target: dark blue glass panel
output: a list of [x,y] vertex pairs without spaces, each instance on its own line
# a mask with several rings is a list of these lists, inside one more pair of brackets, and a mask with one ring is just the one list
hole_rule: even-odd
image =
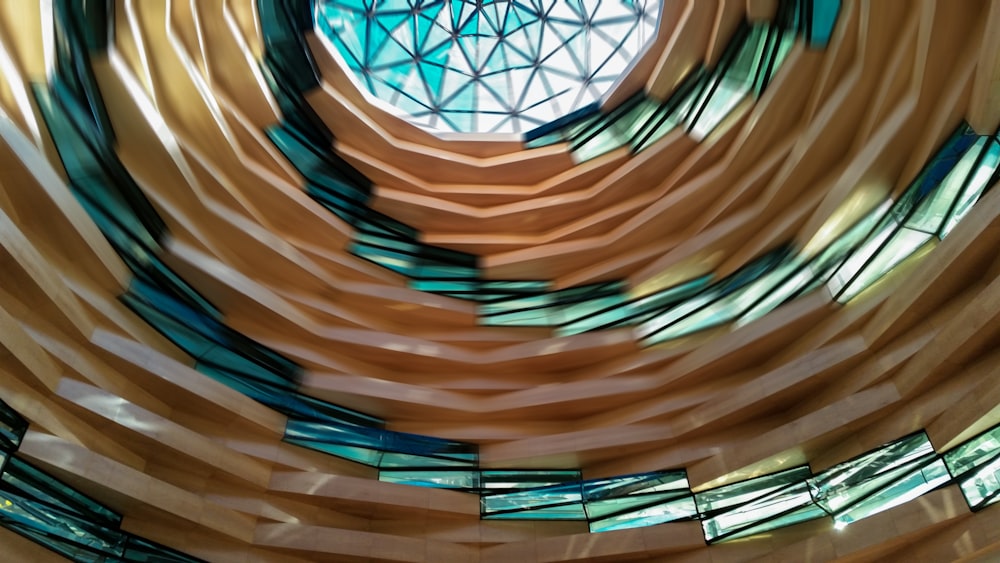
[[475,467],[478,456],[474,445],[423,436],[333,422],[309,422],[297,420],[288,420],[284,440],[376,467],[395,468],[446,467]]
[[95,501],[57,480],[17,457],[12,457],[8,461],[0,478],[0,489],[20,494],[56,509],[104,526],[117,527],[121,522],[121,516]]
[[145,539],[129,534],[121,560],[128,563],[200,563],[201,560]]
[[600,104],[596,102],[580,108],[568,114],[545,125],[536,128],[523,134],[523,139],[526,144],[537,141],[541,138],[555,133],[563,127],[592,117],[598,114],[600,110]]
[[805,40],[813,47],[825,47],[828,43],[837,20],[841,4],[841,0],[805,0],[806,3],[811,5],[811,11],[808,32]]
[[121,297],[122,301],[154,327],[197,360],[227,367],[231,370],[263,378],[269,383],[291,387],[295,385],[299,377],[300,369],[297,364],[264,346],[231,329],[215,319],[190,308],[183,302],[138,278],[134,278],[127,293]]
[[0,400],[0,451],[5,451],[10,452],[16,450],[19,446],[21,440],[27,428],[27,421],[25,420],[4,401]]

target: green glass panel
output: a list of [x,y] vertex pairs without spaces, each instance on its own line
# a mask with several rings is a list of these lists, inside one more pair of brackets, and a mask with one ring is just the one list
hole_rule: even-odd
[[643,339],[646,345],[654,344],[669,339],[663,335],[670,326],[711,303],[720,296],[720,292],[711,288],[680,303],[638,326],[636,330],[637,338]]
[[116,527],[121,523],[121,516],[99,503],[16,457],[11,457],[5,466],[0,487],[5,490],[12,491],[62,511],[101,525]]
[[500,301],[480,304],[478,309],[482,324],[495,325],[540,326],[551,326],[557,324],[561,317],[556,307],[557,303],[556,296],[552,293],[543,293],[545,294],[526,296]]
[[935,451],[924,433],[918,433],[867,453],[852,460],[833,467],[809,480],[816,502],[830,513],[839,512],[880,490],[891,485],[935,458]]
[[16,450],[27,428],[27,421],[24,419],[4,401],[0,400],[0,451],[12,451]]
[[799,257],[793,256],[756,280],[719,299],[656,335],[657,341],[661,341],[679,337],[733,321],[754,304],[771,296],[775,290],[775,286],[783,281],[788,275],[801,268],[803,260]]
[[[588,505],[587,510],[591,517],[590,532],[596,532],[609,531],[654,525],[682,520],[688,520],[697,517],[697,513],[693,495],[687,494],[680,497],[665,501],[654,505],[604,518],[596,519],[594,507]],[[636,499],[628,498],[615,500],[631,501]]]
[[814,505],[807,505],[802,507],[765,520],[755,525],[752,525],[730,534],[717,542],[729,541],[754,536],[776,529],[815,519],[826,517],[827,515],[822,509]]
[[[770,522],[775,526],[791,524],[785,519],[790,515],[801,513],[801,518],[814,518],[821,514],[823,510],[813,504],[808,485],[800,472],[782,474],[785,481],[794,475],[795,481],[775,487],[774,480],[762,482],[767,488],[754,491],[750,499],[747,490],[740,491],[739,498],[744,499],[737,503],[730,499],[725,500],[726,509],[706,516],[703,520],[702,524],[706,540],[711,542],[742,533],[746,533]],[[696,495],[699,508],[703,514],[707,512],[700,495]],[[800,521],[797,517],[793,521]]]
[[381,470],[379,474],[379,480],[386,482],[436,488],[474,490],[479,490],[479,471],[417,471],[395,470]]
[[558,506],[547,506],[535,508],[526,508],[522,511],[513,512],[483,513],[482,518],[485,519],[496,520],[505,519],[510,520],[514,519],[519,520],[567,520],[586,521],[586,516],[582,504],[577,503]]
[[[975,470],[959,481],[962,492],[971,508],[978,509],[996,503],[1000,498],[1000,457],[995,457],[992,461]],[[1000,456],[1000,452],[996,454]]]
[[952,474],[958,478],[987,461],[1000,454],[1000,425],[987,431],[964,443],[944,454],[944,458]]
[[[787,257],[789,249],[781,247],[762,256],[701,292],[661,312],[642,320],[636,329],[636,336],[646,345],[655,344],[705,327],[707,322],[717,322],[717,317],[710,315],[717,311],[709,307],[719,300],[736,298],[741,288],[760,279]],[[710,313],[704,317],[697,316],[706,307]]]
[[986,152],[971,176],[967,184],[955,202],[940,233],[941,238],[946,237],[969,211],[988,186],[990,181],[995,178],[995,174],[1000,163],[1000,142],[995,138],[990,140]]
[[578,163],[585,162],[606,153],[627,145],[632,137],[651,119],[662,105],[648,97],[629,102],[626,110],[612,112],[602,121],[595,122],[590,125],[592,132],[584,131],[576,134],[583,139],[574,141],[571,150],[574,161]]
[[109,556],[113,557],[118,554],[119,549],[112,549],[110,553],[99,546],[83,545],[69,538],[51,533],[49,528],[12,520],[6,520],[0,510],[0,525],[33,541],[75,563],[105,563],[109,561]]
[[1000,484],[1000,427],[994,427],[944,454],[943,458],[951,473],[959,484],[970,507],[977,509],[996,502],[999,498]]
[[381,456],[381,451],[369,448],[350,446],[334,443],[330,443],[320,440],[309,439],[289,436],[286,429],[286,436],[282,439],[286,442],[303,447],[373,467],[377,467]]
[[[943,221],[964,187],[980,156],[982,150],[988,138],[984,137],[978,140],[961,158],[935,189],[928,196],[923,199],[905,223],[905,227],[935,234],[942,226]],[[988,177],[991,172],[986,172]]]
[[116,530],[110,530],[95,522],[65,513],[28,496],[8,490],[0,490],[0,521],[8,527],[33,530],[56,541],[67,541],[99,551],[116,554],[121,553],[124,537]]
[[932,234],[905,228],[901,228],[894,233],[871,260],[861,271],[856,273],[848,285],[841,290],[837,297],[838,301],[845,302],[857,295],[879,280],[894,267],[908,258],[933,238]]
[[510,511],[531,511],[524,517],[534,517],[534,513],[551,506],[555,512],[578,513],[581,519],[585,517],[582,502],[580,483],[564,484],[499,494],[484,494],[481,499],[483,516]]
[[891,484],[862,500],[834,514],[834,518],[839,528],[909,501],[948,483],[951,478],[943,461],[938,459],[907,473]]
[[787,486],[805,481],[811,474],[807,466],[793,468],[776,474],[767,475],[701,492],[695,494],[700,512],[704,514],[748,503],[771,494]]
[[519,489],[538,488],[578,481],[581,477],[579,470],[483,470],[481,478],[484,490],[496,491],[505,490],[510,491]]
[[[673,491],[630,495],[617,498],[610,498],[601,500],[585,501],[585,508],[589,518],[593,520],[599,520],[613,515],[624,514],[638,515],[641,511],[643,517],[650,517],[654,514],[663,514],[664,519],[670,515],[676,515],[671,519],[678,519],[692,516],[692,514],[679,515],[680,506],[691,505],[693,513],[693,497],[687,489],[680,491]],[[677,506],[671,506],[676,502],[680,504]]]
[[689,486],[685,471],[677,470],[629,475],[603,479],[590,480],[583,482],[584,501],[591,502],[610,498],[653,493],[688,491]]
[[379,467],[386,468],[429,467],[438,467],[442,468],[459,467],[467,467],[475,464],[476,458],[475,454],[471,454],[460,456],[438,456],[427,454],[427,455],[393,452],[388,451],[383,454]]
[[713,77],[699,93],[692,105],[692,110],[685,118],[684,123],[694,139],[700,140],[707,136],[750,91],[752,84],[751,79],[765,52],[768,27],[765,23],[749,27],[743,40],[733,54],[727,53],[724,57],[722,65],[713,72]]
[[122,561],[129,563],[200,563],[201,560],[139,537],[129,535],[123,556]]

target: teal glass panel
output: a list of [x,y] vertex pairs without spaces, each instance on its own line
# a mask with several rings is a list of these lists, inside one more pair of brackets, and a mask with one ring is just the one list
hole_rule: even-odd
[[712,78],[704,83],[696,98],[692,100],[691,111],[685,116],[684,124],[695,140],[701,140],[712,130],[750,93],[752,85],[751,79],[765,54],[766,44],[769,28],[769,24],[757,24],[739,32],[737,36],[743,40],[731,42],[720,66],[712,74]]
[[614,498],[655,493],[674,492],[688,492],[689,486],[685,471],[679,470],[630,475],[611,478],[590,480],[583,482],[583,499],[589,503]]
[[625,514],[636,516],[641,512],[644,519],[659,514],[664,517],[669,516],[673,519],[693,516],[693,512],[678,516],[677,507],[671,506],[676,501],[684,501],[680,504],[685,505],[689,502],[693,509],[694,501],[692,496],[686,489],[682,491],[674,491],[662,493],[647,493],[585,502],[585,508],[589,518],[596,521],[614,515]]
[[[702,140],[723,121],[740,102],[750,95],[760,95],[772,75],[780,66],[794,42],[794,33],[787,33],[778,26],[764,23],[750,26],[744,33],[742,42],[733,41],[719,68],[713,73],[714,79],[705,85],[684,121],[691,136],[696,140]],[[733,53],[733,45],[739,45]]]
[[[27,495],[4,488],[0,490],[0,524],[39,542],[68,556],[72,556],[78,546],[95,551],[119,555],[123,550],[124,536],[116,530],[111,530],[99,523],[63,512]],[[55,548],[64,543],[70,543],[61,551]]]
[[789,485],[805,481],[811,474],[807,466],[801,466],[773,474],[763,476],[705,491],[696,493],[696,499],[700,512],[706,514],[751,502]]
[[513,512],[520,513],[519,518],[548,518],[558,514],[560,518],[573,519],[586,519],[582,501],[581,487],[580,482],[551,486],[505,493],[488,493],[481,496],[482,513],[483,517],[499,516],[504,513]]
[[581,477],[580,471],[576,470],[483,470],[481,478],[484,491],[501,492],[544,487],[580,481]]
[[295,385],[299,376],[300,368],[294,363],[273,351],[230,329],[216,320],[189,309],[182,303],[144,283],[138,278],[134,278],[127,293],[121,296],[121,300],[142,318],[187,353],[197,360],[222,366],[228,366],[231,370],[260,378],[269,383],[289,388]]
[[92,124],[92,133],[113,140],[113,133],[102,96],[96,82],[90,62],[89,54],[102,52],[107,46],[109,28],[113,27],[113,10],[107,2],[77,2],[70,0],[56,0],[52,6],[52,17],[55,52],[55,73],[51,80],[65,90],[66,95],[79,101],[86,112],[88,121]]
[[255,374],[242,373],[215,365],[200,362],[195,365],[198,371],[291,418],[299,420],[315,422],[335,422],[339,424],[363,426],[374,428],[383,428],[385,424],[381,419],[318,399],[266,382],[265,378]]
[[781,513],[752,525],[737,530],[723,537],[715,539],[713,543],[728,541],[754,536],[776,529],[828,516],[819,506],[806,504],[800,507]]
[[711,80],[711,75],[707,69],[700,67],[685,77],[677,90],[669,98],[646,122],[635,128],[635,132],[629,142],[633,152],[640,152],[651,146],[664,137],[681,123],[685,115],[689,114],[699,94]]
[[[719,300],[735,298],[741,288],[759,279],[787,258],[789,248],[778,248],[762,256],[733,274],[691,297],[680,302],[673,306],[646,319],[636,329],[637,338],[645,345],[651,345],[705,328],[713,323],[721,322],[722,317],[712,316],[717,310],[709,308]],[[702,310],[707,310],[707,314],[703,316],[698,315]],[[723,308],[721,312],[728,314]]]
[[814,505],[805,479],[809,474],[808,467],[803,467],[723,487],[695,495],[698,507],[703,516],[702,524],[706,540],[710,543],[748,533],[757,533],[766,529],[796,522],[822,515],[822,510]]
[[780,283],[791,273],[800,269],[802,264],[800,258],[792,257],[759,278],[723,297],[673,325],[656,336],[659,341],[680,337],[733,321],[755,303],[771,295],[776,285]]
[[370,261],[376,264],[405,276],[411,277],[417,272],[417,257],[407,252],[405,247],[401,250],[360,242],[355,242],[350,245],[349,249],[352,254]]
[[332,421],[314,422],[290,419],[286,425],[284,440],[375,467],[394,468],[467,467],[475,466],[478,457],[474,445],[368,427],[344,424]]
[[961,479],[969,472],[979,467],[1000,453],[1000,426],[997,426],[952,449],[943,456],[951,472],[957,479]]
[[29,497],[39,502],[64,512],[107,527],[117,527],[121,522],[121,516],[95,501],[18,458],[12,457],[8,461],[0,478],[0,489]]
[[0,451],[5,451],[10,452],[17,449],[27,428],[27,421],[24,419],[5,402],[0,399]]
[[825,47],[828,43],[837,20],[841,4],[841,0],[803,0],[811,9],[809,14],[808,29],[805,40],[813,47]]
[[382,451],[377,437],[364,434],[362,430],[357,430],[329,423],[323,424],[300,421],[289,419],[286,424],[285,433],[283,440],[287,442],[373,467],[378,467],[381,460]]
[[[837,300],[843,303],[849,300],[866,289],[879,280],[897,265],[911,256],[934,237],[930,234],[920,231],[904,228],[897,230],[881,247],[874,256],[870,256],[868,261],[860,271],[854,273],[849,284],[843,287],[837,295]],[[839,269],[834,279],[840,279],[851,271]],[[891,227],[882,232],[890,232]]]
[[333,153],[329,144],[318,144],[315,139],[305,135],[297,128],[277,126],[268,127],[265,131],[271,141],[294,167],[317,189],[349,201],[366,202],[371,190],[371,183],[368,179],[340,157]]
[[63,536],[54,534],[47,528],[13,520],[7,520],[0,510],[0,525],[58,554],[75,563],[103,563],[116,560],[108,558],[117,555],[118,549],[113,547],[110,554],[106,548],[79,543]]
[[[631,497],[588,503],[586,507],[590,520],[590,532],[601,532],[656,525],[665,523],[692,519],[698,516],[693,495],[689,493],[662,493],[647,496]],[[639,509],[635,507],[641,501],[653,501],[654,505],[647,503]]]
[[832,514],[838,514],[880,490],[889,487],[929,462],[936,459],[936,455],[925,433],[918,433],[889,444],[827,470],[810,479],[810,483],[816,503]]
[[997,172],[1000,165],[1000,142],[994,137],[988,141],[983,154],[974,169],[960,195],[955,200],[939,235],[942,239],[950,233],[958,223],[971,209],[974,204],[989,186],[997,181]]
[[[310,55],[310,50],[305,42],[303,32],[308,26],[308,3],[283,0],[257,2],[258,19],[261,27],[261,34],[264,40],[267,66],[282,70],[282,78],[290,79],[290,87],[299,92],[304,92],[319,85],[318,73]],[[307,10],[297,11],[299,5]]]
[[794,271],[766,294],[744,314],[740,317],[738,324],[742,325],[761,317],[789,300],[815,288],[828,278],[834,268],[845,259],[849,252],[860,244],[876,224],[885,215],[891,203],[887,201],[867,214],[844,233],[817,254],[803,267]]
[[[461,455],[448,455],[433,448],[425,453],[392,452],[388,451],[383,453],[380,468],[431,467],[451,468],[456,467],[469,467],[475,465],[477,460],[476,454],[472,452]],[[401,447],[408,445],[404,443]]]
[[582,303],[563,306],[563,322],[557,327],[556,335],[563,336],[582,333],[618,323],[626,320],[630,312],[624,292],[602,298],[592,299]]
[[959,484],[964,496],[972,509],[977,510],[994,503],[1000,498],[1000,427],[995,427],[945,453],[943,457],[951,473]]
[[550,326],[558,324],[562,317],[556,307],[557,303],[555,295],[551,293],[527,296],[496,302],[479,304],[480,323],[485,325],[496,326],[504,325],[513,326]]
[[121,560],[127,563],[199,563],[201,560],[142,538],[129,535]]
[[478,491],[480,487],[479,472],[475,470],[455,471],[447,471],[441,470],[429,471],[407,470],[380,470],[378,480],[386,482],[433,488],[456,489],[471,491]]
[[517,296],[485,302],[478,307],[482,324],[514,326],[555,326],[568,324],[571,320],[586,316],[623,302],[622,284],[617,282],[575,287],[569,289]]
[[635,96],[600,120],[590,123],[589,127],[576,133],[570,147],[571,153],[575,162],[584,162],[627,145],[631,139],[661,107],[660,103],[652,99],[639,96]]
[[839,528],[909,501],[948,483],[952,479],[942,459],[932,458],[925,463],[902,475],[898,479],[854,504],[841,510],[834,514],[834,518]]
[[[971,174],[980,160],[981,151],[985,148],[988,138],[981,137],[965,152],[955,165],[941,181],[939,185],[923,199],[906,221],[905,227],[935,234],[941,229],[946,216],[966,184]],[[985,173],[987,178],[992,174],[991,170]]]
[[572,132],[580,129],[601,118],[600,104],[595,102],[569,114],[530,131],[524,133],[523,138],[525,148],[536,148],[566,141]]
[[520,511],[483,513],[482,518],[492,520],[559,520],[586,521],[586,516],[582,504],[576,503],[562,505],[542,506],[531,508],[525,508]]
[[136,241],[145,248],[158,249],[158,241],[166,231],[165,225],[113,153],[106,145],[94,145],[94,143],[108,141],[88,139],[81,132],[91,126],[81,115],[77,117],[83,124],[77,124],[73,118],[73,111],[82,112],[76,100],[69,98],[59,99],[41,86],[35,86],[34,91],[39,108],[48,127],[70,182],[73,193],[86,207],[98,209],[106,221],[113,221],[128,233],[127,239]]

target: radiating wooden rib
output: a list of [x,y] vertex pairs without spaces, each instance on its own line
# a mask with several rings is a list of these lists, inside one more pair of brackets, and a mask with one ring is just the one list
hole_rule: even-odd
[[184,490],[81,447],[47,434],[30,431],[25,436],[20,448],[21,454],[44,467],[53,469],[60,478],[93,494],[102,490],[108,492],[100,496],[113,496],[123,498],[123,504],[145,503],[178,516],[225,535],[244,541],[251,540],[254,522],[252,518],[210,503],[194,492]]
[[704,60],[712,31],[717,7],[710,2],[697,2],[692,0],[676,3],[684,7],[675,30],[660,57],[646,85],[646,92],[653,98],[665,100],[687,74],[696,68]]
[[974,55],[978,60],[977,68],[967,118],[971,126],[980,134],[992,134],[1000,128],[1000,30],[1000,7],[995,3],[990,3],[981,23],[984,27],[983,41],[979,48],[979,52]]
[[[941,439],[953,444],[973,430],[958,423],[967,420],[972,427],[980,429],[993,423],[997,410],[987,383],[995,361],[984,344],[997,335],[991,319],[994,281],[998,267],[989,250],[995,237],[995,194],[989,194],[955,232],[919,264],[903,264],[886,282],[845,308],[832,307],[821,291],[810,298],[809,304],[795,303],[794,315],[788,307],[758,321],[750,330],[719,331],[723,336],[699,338],[674,350],[632,351],[617,357],[566,370],[556,354],[547,363],[538,363],[538,371],[518,375],[516,381],[506,382],[507,373],[473,370],[480,380],[469,385],[474,389],[488,390],[491,396],[479,401],[479,406],[497,412],[500,419],[523,413],[527,419],[517,424],[483,424],[469,428],[462,436],[508,444],[531,440],[549,440],[579,423],[607,437],[629,428],[614,410],[582,420],[549,420],[548,406],[573,416],[600,409],[601,388],[620,382],[642,390],[650,382],[684,382],[649,394],[647,411],[636,414],[635,424],[647,428],[663,425],[691,428],[693,414],[685,409],[731,397],[749,369],[760,362],[765,349],[779,354],[778,363],[792,363],[837,340],[863,338],[866,345],[864,360],[853,369],[825,376],[837,382],[821,395],[798,403],[797,409],[777,417],[762,405],[751,405],[733,417],[753,416],[754,420],[744,425],[735,424],[720,410],[703,438],[697,434],[679,443],[658,445],[659,433],[652,433],[650,441],[637,440],[634,446],[621,447],[622,461],[580,456],[591,475],[606,475],[674,466],[689,466],[699,481],[732,480],[749,470],[773,467],[788,451],[819,466],[837,463],[915,428],[913,424],[927,423],[936,447]],[[10,221],[37,250],[39,267],[70,274],[58,289],[37,284],[1,299],[10,322],[28,324],[15,345],[12,334],[5,332],[9,344],[23,351],[26,346],[53,360],[29,369],[18,361],[13,371],[4,363],[3,384],[27,398],[39,398],[37,403],[21,399],[15,406],[26,409],[30,418],[67,441],[77,436],[93,448],[86,427],[95,425],[67,411],[63,399],[44,398],[38,388],[16,382],[50,376],[53,364],[68,377],[88,380],[108,397],[118,396],[130,404],[148,405],[164,419],[169,406],[171,423],[200,430],[209,439],[246,456],[302,471],[317,470],[332,475],[354,475],[365,478],[372,491],[381,491],[383,485],[372,480],[373,470],[278,443],[276,435],[260,431],[280,421],[271,413],[220,385],[208,401],[196,402],[191,392],[180,389],[204,377],[176,362],[180,359],[189,362],[145,327],[113,300],[126,278],[121,266],[109,251],[89,223],[63,186],[65,199],[56,198],[57,205],[33,197],[38,192],[15,190],[5,183],[7,197],[0,200]],[[191,224],[190,233],[182,236],[186,241],[202,235],[217,250],[210,255],[232,271],[248,277],[250,284],[223,276],[215,293],[224,302],[231,299],[247,315],[245,329],[252,334],[268,334],[261,325],[267,317],[262,311],[285,300],[326,324],[335,318],[347,295],[368,295],[357,302],[382,306],[415,302],[418,295],[402,288],[403,280],[359,264],[339,249],[330,249],[315,241],[289,240],[304,255],[287,261],[294,274],[277,271],[257,277],[252,275],[258,260],[265,261],[274,256],[269,251],[252,260],[241,255],[258,246],[248,240],[264,241],[263,230],[271,230],[277,238],[290,234],[295,228],[287,222],[282,226],[263,210],[292,198],[269,197],[267,189],[251,190],[242,185],[260,174],[245,174],[236,167],[228,169],[216,163],[216,156],[193,148],[180,134],[181,158],[198,170],[192,174],[197,186],[182,185],[182,189],[217,200],[207,205],[192,195],[181,198],[168,192],[166,185],[154,186],[170,203],[168,216],[181,233]],[[482,527],[448,535],[449,524],[437,516],[430,516],[427,530],[436,529],[435,541],[472,543],[477,534],[497,533],[483,544],[516,542],[516,547],[484,548],[483,556],[499,557],[524,552],[525,562],[541,553],[589,555],[600,553],[612,558],[682,556],[667,546],[656,552],[648,538],[663,538],[673,525],[615,536],[605,541],[602,536],[574,536],[574,531],[537,525],[547,533],[563,537],[544,540],[525,537],[523,530],[504,535]],[[812,158],[826,159],[833,178],[853,174],[861,147],[878,148],[882,143],[868,141],[840,154],[831,140],[823,151],[810,147],[823,141],[821,134],[854,103],[844,96],[841,101],[829,101],[837,96],[823,93],[852,68],[858,68],[847,47],[834,42],[821,65],[820,82],[811,95],[821,116],[806,107],[804,112],[813,138],[800,141],[787,158],[789,170],[780,173],[796,179],[769,196],[781,202],[802,186],[812,185],[807,164]],[[303,525],[348,530],[362,521],[319,510],[320,500],[301,494],[294,503],[273,492],[240,491],[214,481],[219,493],[210,511],[229,510],[255,519],[279,516],[274,512],[284,509],[302,519]],[[929,118],[929,124],[910,143],[913,154],[899,169],[894,185],[900,190],[964,110],[963,87],[955,86],[925,111],[916,109],[913,119]],[[918,97],[930,96],[933,81],[950,81],[940,74],[941,64],[930,62],[924,80],[902,87],[904,73],[886,76],[872,85],[879,101],[865,115],[866,125],[854,133],[858,139],[869,139],[894,118],[890,112],[915,90],[927,91]],[[483,345],[502,348],[526,340],[520,330],[490,329],[492,333],[465,338],[434,322],[433,315],[414,313],[399,316],[404,319],[421,319],[434,325],[413,332],[426,342],[443,342],[468,354],[483,353]],[[844,535],[821,535],[822,540],[798,545],[784,543],[799,533],[793,529],[774,533],[764,548],[761,541],[721,546],[691,548],[689,555],[693,559],[739,557],[787,546],[785,553],[792,554]],[[105,445],[106,455],[146,465],[161,484],[153,488],[162,492],[166,484],[197,492],[196,477],[182,475],[168,461],[151,454],[158,442],[150,437],[141,457],[116,445]],[[709,232],[719,224],[719,218],[745,211],[754,191],[746,187],[725,188],[720,191],[727,203],[708,208],[698,216],[697,232]],[[86,337],[48,304],[30,313],[11,304],[27,298],[50,304],[61,295],[71,296],[81,304],[81,309],[96,329]],[[939,377],[933,371],[940,361],[956,363],[947,367],[948,376],[936,388],[918,389],[906,403],[882,403],[891,398],[891,388],[880,382],[912,377]],[[940,545],[931,541],[917,542],[911,550],[899,546],[903,542],[886,537],[884,529],[876,536],[861,542],[858,558],[878,554],[943,554]],[[224,546],[236,553],[253,553],[268,560],[283,558],[273,550],[251,547],[245,537],[223,540],[194,530],[191,545],[207,551],[194,551],[212,559],[210,546]],[[420,408],[407,414],[427,421],[389,420],[392,426],[446,434],[461,426],[436,409]],[[308,281],[308,271],[336,271],[338,277],[362,281],[338,286],[339,294],[309,298],[319,285]],[[774,225],[793,225],[804,208],[803,203],[788,203],[759,213]],[[32,216],[36,202],[43,204],[38,213],[59,210],[59,217],[70,218],[71,224],[58,234],[38,227],[38,219]],[[965,520],[982,519],[983,515],[962,517],[963,522],[933,520],[920,529],[928,538],[942,530],[969,530]],[[237,116],[244,101],[236,99],[222,103],[221,98],[216,101],[227,126],[218,119],[210,126],[235,132],[230,116]],[[440,373],[407,373],[416,382],[428,382],[443,389],[458,391],[459,383]],[[164,406],[156,406],[146,394],[115,381],[126,375],[142,383],[162,381],[155,396]],[[156,512],[145,504],[174,506],[145,492],[141,499],[123,503],[131,514],[151,514]],[[767,247],[767,233],[728,253],[729,264],[737,265],[756,248]],[[107,476],[99,473],[76,481],[105,499],[127,497],[93,483],[106,482]],[[221,428],[226,418],[259,428],[244,439],[231,437]],[[222,135],[234,150],[255,138],[248,132],[257,117],[236,119],[248,136]],[[682,182],[686,183],[700,176],[712,160],[708,151],[690,163]],[[373,524],[373,531],[388,537],[420,537],[405,530],[404,524]],[[366,316],[363,305],[350,319],[357,326],[368,324],[385,333],[385,325],[373,311]],[[455,327],[471,321],[468,309],[434,297],[440,309],[454,311]],[[962,544],[968,554],[988,554],[992,548],[988,541],[980,542],[984,530],[976,528],[976,540]],[[913,355],[930,341],[949,350],[943,360]],[[195,49],[186,41],[182,50],[196,52],[210,66],[211,34],[201,33],[206,46]],[[732,146],[750,146],[759,134],[749,122]],[[316,352],[320,360],[351,370],[350,355],[337,359],[329,353]],[[562,386],[532,391],[523,390],[532,379],[547,379]],[[935,44],[939,33],[933,25],[919,28],[926,46]],[[394,506],[388,496],[384,499],[389,521],[409,512],[407,508]],[[856,4],[846,3],[846,17],[860,19],[871,17]],[[963,60],[975,57],[976,33],[968,33]],[[33,171],[42,159],[24,152],[8,160],[27,162]],[[537,347],[519,344],[512,349],[516,356],[533,355]],[[881,31],[872,24],[857,43],[861,47]],[[194,413],[211,406],[222,411],[209,421]],[[649,257],[637,251],[633,257],[614,259],[637,265]],[[258,214],[240,212],[240,197],[259,209]],[[960,330],[968,318],[981,324],[978,333]],[[896,59],[889,55],[884,61],[897,60],[903,51],[918,61],[911,46],[899,46]],[[188,512],[184,516],[200,530],[214,529],[219,523],[195,523]],[[171,529],[165,517],[150,516],[150,521],[164,522],[163,527],[151,526],[148,531]],[[835,414],[849,410],[855,418],[846,426]],[[148,347],[176,355],[176,359],[142,352]],[[574,461],[550,455],[542,462],[567,464]],[[749,446],[741,438],[759,434],[765,437]],[[383,517],[360,501],[356,507],[372,514],[375,519]],[[711,246],[711,242],[690,246],[692,255]],[[79,264],[68,265],[63,255],[80,255]],[[677,396],[678,389],[689,383],[694,384],[687,396]],[[596,273],[579,274],[568,272],[565,279],[594,277]],[[239,241],[239,254],[225,248],[230,240]],[[199,289],[211,277],[192,275]],[[222,226],[203,227],[197,224],[203,221],[221,221]],[[582,261],[575,265],[576,271],[595,269]],[[208,255],[207,246],[197,247],[193,241],[184,243]],[[326,233],[335,227],[323,223],[316,233]],[[953,494],[947,506],[961,506],[961,501]],[[533,453],[525,450],[515,462],[522,463]],[[782,232],[785,227],[770,226],[772,237]],[[113,119],[121,119],[123,109],[112,109]],[[904,131],[909,125],[895,125],[886,130]],[[305,559],[313,559],[319,552],[301,552]],[[267,150],[254,155],[264,165]],[[700,542],[700,530],[693,524],[693,537]],[[696,383],[702,376],[720,384]],[[66,235],[75,243],[59,248]],[[792,85],[775,85],[777,95]],[[264,291],[274,291],[278,298],[262,297]],[[825,193],[828,185],[820,185],[814,193]],[[617,396],[626,398],[631,391],[624,388]],[[310,202],[301,199],[300,208],[309,209]],[[611,260],[603,271],[616,271]],[[310,260],[320,265],[318,270],[306,265]],[[280,171],[268,165],[262,167],[276,174]],[[763,112],[757,126],[766,125]],[[581,541],[588,548],[574,551]],[[885,528],[875,519],[871,527]],[[815,324],[815,328],[803,331],[802,326]],[[673,246],[658,249],[667,254]],[[392,557],[417,557],[409,553]],[[239,235],[241,230],[259,234]],[[174,25],[180,25],[181,18],[174,18]],[[948,331],[937,337],[942,326]],[[967,316],[982,309],[982,315]],[[955,24],[942,23],[946,30]],[[913,367],[922,362],[930,367]],[[92,276],[103,281],[93,284]],[[881,171],[881,163],[871,169]],[[372,377],[383,373],[374,369]],[[309,231],[296,231],[300,237]],[[936,316],[925,319],[932,310]],[[456,374],[456,380],[468,375]],[[948,537],[960,537],[957,531]]]

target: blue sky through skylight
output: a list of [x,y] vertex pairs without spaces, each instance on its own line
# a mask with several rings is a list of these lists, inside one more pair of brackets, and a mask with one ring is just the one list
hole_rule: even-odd
[[411,122],[435,131],[516,133],[530,130],[601,99],[655,36],[661,0],[607,1],[561,0],[495,1],[317,0],[315,18],[317,28],[339,52],[363,88],[406,114]]

